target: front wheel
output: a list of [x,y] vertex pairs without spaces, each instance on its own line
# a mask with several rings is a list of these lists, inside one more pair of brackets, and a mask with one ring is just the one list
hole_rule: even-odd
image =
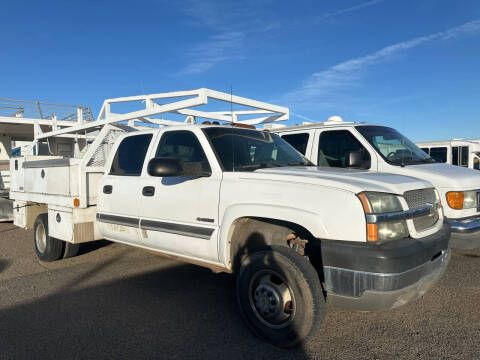
[[39,260],[47,262],[58,260],[62,257],[64,244],[63,241],[53,238],[49,236],[48,227],[48,214],[39,214],[35,221],[34,228],[34,241],[35,251]]
[[237,279],[237,297],[243,318],[256,334],[276,346],[286,348],[296,346],[308,340],[320,327],[324,319],[326,311],[325,300],[317,273],[308,260],[291,249],[280,246],[270,246],[253,253],[243,261]]

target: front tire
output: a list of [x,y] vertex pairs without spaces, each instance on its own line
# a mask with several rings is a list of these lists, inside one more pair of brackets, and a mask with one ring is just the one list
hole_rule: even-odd
[[237,298],[243,317],[248,325],[259,336],[276,346],[286,348],[293,347],[305,342],[319,329],[324,319],[326,311],[326,305],[318,275],[308,260],[291,249],[281,246],[269,246],[253,253],[242,262],[237,281]]
[[39,260],[46,262],[56,261],[62,257],[64,244],[63,242],[57,239],[53,238],[49,236],[48,227],[48,214],[40,214],[36,219],[34,225],[34,245],[36,254]]

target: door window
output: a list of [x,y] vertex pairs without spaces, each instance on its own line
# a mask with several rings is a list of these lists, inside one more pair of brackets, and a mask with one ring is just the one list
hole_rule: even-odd
[[421,148],[421,150],[425,152],[427,154],[431,153],[429,152],[429,148]]
[[445,147],[435,147],[430,149],[430,155],[435,161],[445,163],[447,162],[447,148]]
[[462,147],[456,146],[458,147],[452,147],[452,164],[464,167],[468,167],[469,155],[469,147],[467,146],[460,146]]
[[467,146],[462,146],[461,149],[461,154],[460,165],[463,167],[468,167],[469,155],[469,147]]
[[298,151],[302,154],[305,155],[309,138],[309,134],[307,133],[300,133],[296,134],[291,134],[280,136],[289,143]]
[[118,148],[113,161],[109,175],[126,176],[140,176],[147,151],[153,134],[143,134],[141,135],[130,136],[123,139]]
[[459,147],[452,147],[452,164],[455,165],[459,165]]
[[198,140],[195,134],[190,131],[182,130],[177,131],[168,131],[163,134],[156,152],[155,157],[175,158],[184,163],[201,163],[203,171],[210,172],[211,170],[206,156],[201,145]]
[[370,168],[370,164],[371,160],[370,155],[366,148],[347,130],[338,130],[334,131],[325,131],[321,133],[318,151],[318,166],[335,167],[349,167],[349,159],[350,153],[359,153],[361,158],[362,168]]

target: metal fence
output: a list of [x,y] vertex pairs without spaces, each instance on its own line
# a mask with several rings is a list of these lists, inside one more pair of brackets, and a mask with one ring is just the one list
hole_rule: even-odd
[[46,119],[53,119],[55,116],[57,120],[68,121],[93,121],[94,119],[90,107],[75,105],[60,104],[28,100],[19,100],[4,98],[0,98],[0,116],[9,117],[27,118]]

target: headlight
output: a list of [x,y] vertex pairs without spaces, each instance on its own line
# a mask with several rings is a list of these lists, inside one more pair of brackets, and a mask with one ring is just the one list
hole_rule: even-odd
[[[397,195],[375,192],[365,192],[357,195],[362,204],[365,214],[380,214],[398,212],[404,211]],[[409,235],[406,220],[398,220],[379,222],[367,222],[367,241],[372,242],[380,242],[408,237]]]
[[369,192],[365,194],[368,199],[370,203],[372,212],[375,213],[384,213],[389,212],[402,211],[403,209],[399,200],[397,196],[392,194],[382,193]]
[[379,223],[377,231],[378,237],[378,241],[392,240],[400,238],[404,238],[409,236],[407,225],[405,219],[400,221],[390,222]]
[[476,190],[472,191],[457,191],[447,192],[446,197],[448,205],[453,209],[458,210],[466,209],[477,208],[478,204],[477,203],[477,191]]

